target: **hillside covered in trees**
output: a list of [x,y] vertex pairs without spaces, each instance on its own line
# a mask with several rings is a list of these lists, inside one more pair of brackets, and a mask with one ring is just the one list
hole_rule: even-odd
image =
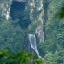
[[0,64],[64,64],[64,0],[0,0]]

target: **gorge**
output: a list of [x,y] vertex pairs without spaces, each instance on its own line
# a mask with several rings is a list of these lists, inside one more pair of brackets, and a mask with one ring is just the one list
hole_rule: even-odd
[[[8,49],[10,53],[16,53],[22,50],[28,52],[26,53],[30,53],[30,52],[36,56],[36,57],[40,59],[40,58],[44,58],[48,63],[43,63],[46,64],[64,64],[64,0],[0,0],[0,50],[4,49]],[[53,62],[58,62],[56,63],[51,63]]]

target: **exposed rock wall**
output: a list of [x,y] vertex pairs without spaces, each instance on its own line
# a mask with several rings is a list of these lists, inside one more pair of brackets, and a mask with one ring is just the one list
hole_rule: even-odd
[[8,1],[4,0],[6,1],[1,1],[0,4],[1,13],[1,17],[5,16],[5,17],[8,21],[10,11],[10,7],[11,1],[6,0]]
[[43,24],[43,17],[44,13],[43,4],[43,0],[38,1],[40,0],[4,0],[6,1],[2,0],[0,3],[0,8],[3,10],[0,10],[1,12],[0,16],[1,14],[2,17],[6,16],[4,17],[8,20],[10,18],[9,13],[10,15],[10,6],[12,2],[13,1],[26,2],[27,3],[26,8],[27,9],[31,11],[29,12],[31,21],[36,21],[34,20],[42,22],[41,23],[36,29],[35,33],[37,33],[40,40],[40,42],[44,41],[44,37]]
[[43,0],[38,1],[40,0],[31,0],[27,2],[29,3],[28,4],[30,8],[30,18],[32,21],[36,21],[34,20],[42,22],[41,23],[36,29],[35,33],[37,33],[41,43],[42,42],[44,41],[44,37],[43,24],[43,19],[44,13],[43,4]]

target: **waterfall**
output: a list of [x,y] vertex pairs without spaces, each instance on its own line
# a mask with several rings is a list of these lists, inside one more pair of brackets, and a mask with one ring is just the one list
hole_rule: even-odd
[[37,51],[37,46],[35,34],[28,34],[29,40],[31,47],[36,53],[39,58],[43,58],[39,55],[38,49]]

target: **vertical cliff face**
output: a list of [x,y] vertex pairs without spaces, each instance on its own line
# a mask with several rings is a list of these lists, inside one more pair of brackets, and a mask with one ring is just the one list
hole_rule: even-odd
[[43,17],[44,13],[43,4],[43,0],[38,1],[40,0],[31,0],[27,2],[29,3],[28,4],[30,8],[30,18],[32,21],[36,21],[34,20],[41,22],[41,24],[36,28],[35,33],[37,33],[40,40],[40,42],[44,41],[44,37],[43,24]]
[[0,11],[1,17],[4,17],[8,20],[10,17],[9,13],[10,15],[10,7],[12,3],[12,1],[14,1],[23,2],[27,0],[4,0],[6,1],[2,0],[0,2]]
[[29,1],[25,0],[4,0],[6,1],[2,0],[0,2],[0,16],[3,17],[4,17],[8,20],[10,17],[10,9],[12,8],[10,8],[13,1],[24,2],[26,2],[26,7],[25,5],[26,10],[27,10],[31,11],[29,13],[31,22],[32,21],[36,21],[34,20],[41,22],[39,26],[36,28],[35,33],[37,33],[40,40],[40,42],[44,41],[44,37],[43,24],[43,17],[44,13],[43,4],[43,0],[38,1],[40,0],[27,0]]
[[0,2],[0,11],[1,17],[4,17],[4,15],[7,20],[8,20],[8,19],[10,16],[9,17],[10,9],[11,0],[4,0],[6,1],[2,0]]

